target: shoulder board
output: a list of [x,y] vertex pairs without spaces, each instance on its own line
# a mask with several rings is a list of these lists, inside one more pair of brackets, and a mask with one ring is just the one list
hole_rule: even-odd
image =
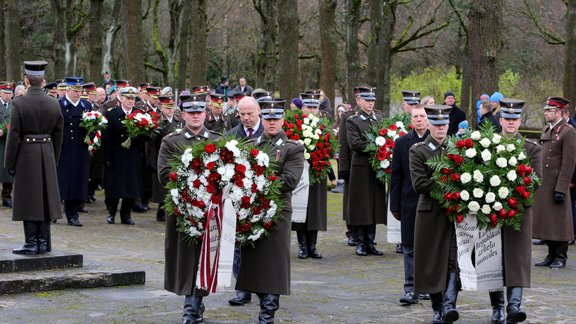
[[118,107],[115,106],[108,108],[107,111],[111,111],[117,108]]
[[295,145],[302,145],[301,143],[295,140],[289,139],[288,139],[284,142],[289,143]]
[[262,142],[262,135],[260,136],[259,137],[255,139],[255,144],[258,145]]
[[412,145],[412,148],[416,148],[425,144],[423,140],[422,142],[419,142]]
[[531,139],[525,139],[525,142],[533,145],[539,145],[539,143]]

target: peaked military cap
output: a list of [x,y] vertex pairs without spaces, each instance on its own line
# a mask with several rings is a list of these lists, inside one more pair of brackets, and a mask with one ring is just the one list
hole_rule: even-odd
[[54,82],[53,82],[46,84],[44,88],[47,92],[49,92],[53,93],[57,91],[57,89],[58,83]]
[[308,92],[301,93],[300,96],[302,100],[303,105],[307,107],[318,107],[320,103],[320,95],[319,91],[317,94],[313,89],[312,91]]
[[130,98],[135,98],[138,96],[138,92],[136,88],[129,86],[121,89],[120,88],[119,94],[122,96]]
[[268,100],[268,101],[273,99],[272,97],[272,93],[263,89],[259,88],[252,92],[252,97],[253,97],[259,102],[264,100]]
[[82,86],[84,82],[83,78],[78,76],[74,76],[72,77],[65,77],[64,82],[66,83],[67,87],[75,91],[82,91]]
[[149,95],[154,98],[156,98],[159,96],[161,89],[158,87],[152,86],[148,86],[144,88],[144,91]]
[[376,100],[376,96],[375,92],[376,88],[374,87],[370,87],[360,86],[355,88],[355,91],[357,91],[356,96],[364,99],[368,101],[374,101]]
[[197,86],[192,86],[192,93],[196,93],[194,94],[201,93],[210,93],[211,91],[211,89],[209,85],[195,85]]
[[176,106],[175,105],[174,97],[169,95],[161,95],[163,96],[159,96],[158,99],[161,105],[166,108],[172,109]]
[[191,113],[192,112],[204,112],[206,109],[206,94],[191,94],[187,95],[180,95],[180,106],[183,111]]
[[6,93],[12,94],[14,90],[10,84],[6,82],[0,82],[0,91]]
[[82,89],[83,87],[84,91],[86,91],[91,94],[96,94],[96,86],[94,82],[87,82],[82,85]]
[[508,119],[520,119],[523,108],[525,102],[521,100],[517,99],[509,98],[503,98],[499,100],[501,108],[501,117]]
[[565,109],[566,106],[570,103],[567,99],[560,97],[549,97],[545,106],[544,107],[545,110],[550,109]]
[[263,119],[278,119],[283,118],[284,114],[284,106],[286,102],[284,99],[277,98],[279,99],[269,99],[258,101],[261,109],[261,114]]
[[130,81],[128,80],[115,80],[116,84],[118,88],[125,87],[130,87]]
[[426,105],[425,110],[430,124],[435,125],[445,125],[449,124],[449,115],[453,107],[445,105]]
[[44,76],[45,69],[48,64],[46,61],[24,61],[24,70],[26,75],[33,76]]
[[245,96],[243,92],[239,91],[231,90],[227,93],[227,97],[235,100],[239,100],[243,98]]
[[411,90],[404,90],[402,91],[403,99],[408,105],[418,105],[420,101],[420,93],[419,91]]

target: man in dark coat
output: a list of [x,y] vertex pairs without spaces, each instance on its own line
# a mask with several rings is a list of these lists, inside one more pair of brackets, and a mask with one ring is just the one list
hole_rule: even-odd
[[420,195],[417,206],[414,237],[414,293],[429,293],[433,310],[433,323],[455,322],[460,316],[456,308],[456,303],[458,292],[458,273],[456,240],[454,223],[450,221],[438,202],[429,195],[436,183],[432,180],[433,169],[425,163],[432,158],[446,153],[446,140],[448,129],[450,111],[452,107],[444,105],[426,105],[425,109],[428,116],[430,135],[422,142],[416,143],[410,148],[409,155],[411,178],[414,189]]
[[[185,239],[187,234],[177,231],[177,216],[169,213],[166,218],[165,237],[165,266],[164,289],[179,295],[185,295],[183,318],[182,324],[199,323],[203,321],[204,306],[201,299],[209,293],[196,288],[196,275],[197,275],[202,242],[198,241],[190,245]],[[182,154],[186,145],[190,145],[197,141],[208,141],[220,138],[218,134],[203,127],[206,116],[205,105],[205,95],[180,96],[181,107],[186,126],[178,132],[174,132],[168,135],[163,139],[158,156],[158,175],[160,183],[165,186],[168,182],[171,169],[171,162]]]
[[65,96],[59,100],[61,110],[64,117],[64,134],[60,159],[58,166],[58,180],[60,193],[60,197],[64,202],[64,210],[69,225],[77,227],[83,226],[79,220],[79,213],[83,203],[88,197],[89,154],[88,150],[88,146],[84,141],[86,130],[80,126],[83,113],[91,110],[91,106],[89,102],[80,98],[83,80],[81,77],[68,77],[64,79],[68,86],[67,91]]
[[459,108],[456,104],[455,97],[454,93],[451,91],[447,91],[444,95],[444,104],[452,107],[452,111],[450,113],[450,122],[448,132],[448,136],[455,135],[458,131],[458,126],[460,122],[466,120],[466,113]]
[[11,104],[13,93],[12,85],[5,82],[0,82],[0,181],[2,184],[2,206],[10,208],[13,206],[12,201],[13,177],[4,166],[4,159],[6,142],[7,130],[9,127],[11,112],[12,109]]
[[131,217],[131,211],[133,207],[135,198],[142,197],[142,160],[144,153],[144,138],[139,137],[131,139],[131,144],[129,148],[122,147],[122,143],[129,138],[126,128],[122,123],[131,113],[138,112],[134,107],[137,90],[132,87],[124,87],[119,94],[122,106],[113,108],[106,112],[105,116],[108,120],[108,126],[104,131],[102,137],[102,157],[103,163],[106,168],[106,189],[105,193],[106,204],[109,209],[109,214],[107,218],[107,222],[112,225],[115,221],[115,217],[120,199],[122,198],[122,203],[120,211],[121,221],[122,224],[131,225],[135,224]]
[[[318,231],[327,231],[327,178],[320,178],[318,183],[309,185],[308,198],[308,202],[306,214],[306,219],[304,223],[292,223],[292,230],[296,231],[299,249],[298,254],[299,259],[313,258],[318,259],[323,257],[316,248]],[[320,110],[320,94],[310,93],[301,93],[301,97],[303,104],[301,109],[303,113],[316,116],[322,119],[330,119],[330,116],[325,112]]]
[[390,210],[394,217],[400,221],[401,226],[402,248],[404,259],[404,295],[400,300],[401,303],[408,304],[414,304],[418,303],[418,297],[414,292],[414,226],[416,214],[416,207],[419,196],[414,190],[410,176],[409,149],[414,144],[423,141],[428,135],[428,122],[426,113],[423,105],[416,105],[411,111],[411,123],[415,128],[403,137],[399,137],[395,142],[392,161],[390,183]]
[[57,100],[45,94],[41,87],[44,80],[44,72],[47,62],[43,61],[28,61],[24,63],[25,77],[25,84],[29,89],[26,95],[12,102],[11,126],[8,133],[4,165],[14,177],[13,213],[12,220],[24,222],[25,244],[20,248],[13,250],[13,253],[30,255],[43,254],[51,250],[50,233],[50,221],[61,218],[60,199],[58,187],[58,179],[56,167],[60,154],[63,132],[63,117]]
[[[240,123],[226,134],[238,138],[250,139],[249,140],[259,138],[263,133],[264,129],[260,117],[260,106],[254,97],[249,96],[242,98],[238,104],[238,108]],[[251,301],[251,293],[246,291],[236,290],[236,296],[229,300],[229,304],[233,306],[241,306]],[[233,274],[237,279],[241,263],[241,247],[237,244],[234,251],[233,270]]]
[[360,108],[358,115],[349,117],[346,122],[348,144],[352,154],[351,160],[348,202],[348,223],[353,226],[354,234],[358,241],[356,248],[356,254],[360,256],[375,255],[383,255],[383,253],[375,248],[374,242],[376,231],[376,224],[385,224],[387,215],[386,191],[383,183],[378,180],[369,160],[369,154],[364,151],[368,144],[366,134],[370,131],[370,127],[377,124],[383,117],[373,112],[375,98],[375,88],[359,88],[357,96],[357,103]]
[[569,103],[566,99],[558,97],[550,97],[546,103],[544,115],[548,124],[544,129],[540,139],[542,147],[542,184],[536,195],[536,201],[533,226],[533,238],[546,240],[548,248],[548,254],[544,261],[537,263],[536,266],[547,266],[553,269],[560,269],[566,266],[568,242],[574,239],[574,233],[569,193],[570,185],[576,162],[576,131],[562,116],[562,112]]
[[256,139],[255,143],[260,149],[265,151],[276,164],[276,174],[282,183],[280,190],[283,206],[279,220],[270,230],[270,239],[262,239],[255,242],[254,247],[248,246],[242,248],[242,261],[235,289],[256,293],[260,300],[259,323],[273,323],[275,313],[279,306],[279,295],[290,295],[290,231],[292,211],[291,202],[292,192],[300,181],[304,166],[304,147],[296,141],[288,139],[282,128],[283,121],[285,100],[265,100],[260,102],[264,131],[263,135]]
[[[507,294],[508,304],[506,310],[507,315],[504,319],[504,295],[502,291],[490,292],[491,305],[493,309],[492,323],[515,323],[525,321],[526,313],[520,309],[523,289],[530,287],[532,244],[532,206],[525,206],[523,213],[520,231],[509,227],[501,227],[504,277],[504,284],[507,288]],[[515,137],[521,141],[522,137],[518,131],[521,125],[521,114],[523,109],[524,101],[514,99],[504,98],[500,100],[501,115],[499,119],[504,137]],[[536,174],[541,178],[541,148],[539,144],[529,139],[525,139],[524,149],[530,159],[530,164]]]
[[235,92],[241,93],[245,96],[251,96],[253,91],[253,88],[247,84],[246,78],[242,77],[240,79],[239,77],[239,82],[237,86],[234,89]]

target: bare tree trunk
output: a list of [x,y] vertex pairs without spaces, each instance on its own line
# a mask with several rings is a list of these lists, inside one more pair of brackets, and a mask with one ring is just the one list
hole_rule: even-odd
[[184,89],[186,86],[187,72],[189,52],[189,44],[191,24],[187,17],[191,17],[192,13],[192,0],[183,0],[183,13],[181,19],[181,25],[179,39],[179,46],[178,57],[179,55],[178,74],[177,85],[178,89]]
[[278,85],[281,97],[287,100],[298,96],[299,93],[298,84],[299,77],[298,72],[298,47],[299,29],[298,4],[297,0],[285,0],[278,3],[278,38],[279,46]]
[[[502,48],[502,16],[503,0],[486,0],[471,3],[468,15],[469,20],[468,35],[468,42],[467,67],[470,71],[471,98],[478,98],[482,92],[491,93],[498,89],[500,55]],[[474,108],[473,113],[472,122],[476,121],[475,117],[476,113]]]
[[335,16],[337,4],[337,0],[319,0],[320,14],[319,20],[320,26],[320,37],[322,52],[322,57],[320,79],[320,88],[323,89],[330,102],[335,103],[336,68],[337,64],[337,47],[335,38],[336,34],[336,27]]
[[278,30],[276,22],[277,10],[276,11],[277,0],[253,0],[254,6],[260,17],[261,21],[261,27],[262,39],[258,46],[257,69],[257,75],[256,86],[265,88],[272,91],[275,84],[275,81],[277,64],[276,53],[276,43]]
[[[115,0],[112,13],[112,18],[110,23],[106,30],[105,40],[104,45],[104,50],[102,60],[102,74],[106,72],[112,72],[113,54],[113,46],[117,33],[120,28],[119,20],[119,16],[121,4],[121,0]],[[113,75],[113,79],[118,76]],[[113,71],[117,73],[119,71]]]
[[125,60],[126,73],[125,77],[134,84],[136,84],[144,80],[144,71],[142,44],[141,40],[142,36],[142,0],[129,0],[124,2],[125,6],[122,11],[124,17],[123,21],[125,26],[123,29],[124,42],[126,46],[125,50],[126,62]]
[[[477,124],[477,111],[474,106],[471,107],[472,100],[471,95],[471,75],[472,71],[467,61],[467,57],[464,55],[462,62],[461,86],[460,103],[460,108],[471,117],[467,119],[471,122],[471,127],[475,128]],[[468,39],[466,35],[465,38],[463,50],[463,53],[468,53]]]
[[347,65],[347,95],[345,100],[353,104],[354,96],[353,88],[359,85],[360,81],[361,72],[359,59],[358,40],[358,32],[360,25],[360,17],[362,0],[346,0],[346,10],[347,14],[345,20],[346,31],[345,34],[346,45],[345,50]]
[[0,26],[1,30],[0,35],[0,59],[4,60],[2,64],[0,64],[0,79],[5,80],[6,80],[6,65],[5,48],[4,43],[5,45],[5,23],[4,18],[5,0],[0,0]]
[[172,0],[169,2],[170,18],[170,31],[168,44],[167,48],[168,48],[168,84],[174,84],[175,80],[176,70],[176,64],[175,64],[178,51],[178,47],[180,44],[178,40],[178,32],[181,27],[180,23],[180,19],[182,7],[182,0]]
[[55,23],[53,27],[54,37],[53,42],[54,54],[53,52],[54,71],[55,79],[59,79],[65,77],[65,71],[64,56],[65,52],[64,47],[64,42],[66,30],[61,26],[65,26],[65,12],[64,5],[61,0],[51,0],[52,10],[56,16]]
[[564,96],[570,101],[572,107],[576,106],[576,59],[574,56],[576,49],[576,0],[567,0],[566,23],[565,27],[566,33],[564,72],[563,91]]
[[189,61],[191,70],[190,81],[192,85],[203,84],[207,82],[207,22],[207,4],[206,0],[192,0],[193,3],[191,21],[194,25],[191,29],[191,38],[195,41],[190,51],[191,57]]
[[21,79],[23,74],[21,72],[22,63],[20,47],[21,38],[20,35],[20,27],[19,23],[20,19],[20,15],[18,9],[18,3],[15,1],[7,1],[5,20],[5,40],[4,40],[6,60],[6,79],[10,81],[17,81]]
[[382,4],[382,24],[379,31],[379,43],[380,52],[379,61],[375,62],[375,66],[369,66],[369,68],[377,71],[377,81],[375,85],[379,87],[376,92],[376,104],[382,111],[384,116],[388,116],[390,112],[390,100],[391,78],[391,62],[393,53],[392,48],[393,35],[396,22],[395,13],[397,5],[397,2],[394,1],[390,2],[386,2]]
[[[367,85],[378,86],[378,76],[379,70],[377,67],[383,62],[379,61],[382,59],[381,55],[382,50],[381,43],[379,39],[381,35],[380,31],[384,19],[382,9],[382,0],[369,0],[370,30],[368,40],[368,47],[367,51],[368,61],[368,68],[366,74]],[[378,94],[382,90],[378,89]],[[376,105],[380,105],[379,101]]]
[[102,24],[101,26],[102,12],[103,0],[90,0],[90,12],[89,17],[90,31],[90,56],[89,60],[90,64],[90,71],[88,79],[94,81],[97,85],[102,79],[101,69],[102,57]]
[[163,79],[163,83],[167,85],[168,79],[168,57],[165,52],[160,42],[159,35],[159,28],[158,9],[160,0],[154,0],[153,9],[152,39],[152,42],[154,46],[154,49],[161,63],[161,66],[154,69],[161,73],[162,73]]

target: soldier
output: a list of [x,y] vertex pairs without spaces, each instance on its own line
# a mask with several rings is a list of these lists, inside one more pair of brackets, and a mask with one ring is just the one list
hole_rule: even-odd
[[275,313],[279,306],[279,295],[290,294],[290,228],[292,211],[291,204],[291,195],[300,180],[303,171],[304,157],[304,147],[296,141],[289,140],[282,129],[284,118],[284,99],[260,101],[260,106],[262,110],[262,123],[265,131],[256,141],[257,147],[269,154],[271,160],[276,160],[276,174],[282,183],[280,190],[283,206],[278,223],[270,229],[271,239],[262,239],[254,242],[254,247],[248,247],[242,248],[242,261],[236,285],[236,290],[249,291],[257,294],[260,300],[260,311],[258,319],[259,323],[273,323]]
[[57,98],[58,96],[57,83],[55,82],[51,82],[53,83],[49,83],[44,86],[44,89],[48,95],[54,98]]
[[124,148],[121,144],[129,138],[125,126],[121,123],[130,114],[137,111],[134,107],[137,90],[133,87],[125,87],[120,90],[119,96],[121,101],[121,106],[109,109],[105,114],[108,121],[108,126],[104,131],[102,137],[102,145],[101,149],[103,163],[106,169],[106,186],[105,197],[109,212],[107,219],[108,224],[114,224],[119,201],[122,197],[122,203],[120,211],[121,221],[122,224],[131,225],[135,224],[131,217],[130,213],[133,207],[135,198],[142,196],[142,157],[144,154],[144,138],[139,137],[131,139],[131,144],[129,148]]
[[235,90],[230,90],[227,97],[228,99],[226,110],[224,111],[224,115],[230,119],[232,129],[239,124],[238,103],[244,96],[244,94]]
[[411,178],[414,189],[420,195],[417,206],[414,239],[414,293],[430,293],[433,311],[433,323],[454,322],[459,318],[459,314],[455,307],[458,293],[458,276],[457,251],[454,225],[444,213],[438,202],[431,198],[430,193],[435,184],[432,178],[433,170],[425,164],[430,158],[446,153],[446,140],[450,119],[449,115],[452,107],[444,105],[429,105],[425,107],[429,123],[429,136],[422,142],[416,143],[410,148],[409,155]]
[[222,113],[224,104],[224,100],[225,96],[221,94],[213,92],[211,93],[207,102],[209,110],[207,113],[205,124],[206,128],[219,133],[224,133],[231,129],[231,123],[229,118]]
[[407,114],[410,118],[411,116],[411,112],[413,108],[420,104],[420,93],[419,91],[411,90],[403,90],[402,93],[403,97],[402,108],[405,114]]
[[64,81],[65,80],[58,80],[57,83],[57,99],[62,98],[66,95],[67,85]]
[[8,133],[4,166],[15,176],[14,187],[14,206],[12,220],[24,222],[25,244],[21,247],[13,250],[13,254],[23,254],[27,255],[44,254],[51,251],[50,232],[50,226],[51,220],[61,218],[60,201],[58,186],[58,178],[56,168],[60,154],[62,140],[64,120],[57,101],[44,93],[41,86],[44,81],[44,72],[47,62],[43,61],[24,61],[25,85],[30,88],[26,95],[16,100],[12,104],[11,126]]
[[162,186],[158,179],[158,169],[157,164],[159,151],[163,138],[175,131],[179,131],[184,127],[185,123],[181,116],[174,113],[175,103],[174,96],[159,96],[158,98],[161,117],[159,123],[158,131],[148,143],[146,158],[147,165],[152,171],[152,201],[158,203],[158,208],[156,216],[156,220],[160,222],[164,222],[166,217],[164,206],[164,198],[166,195],[166,191],[163,185]]
[[[523,220],[519,231],[509,227],[501,227],[504,277],[504,284],[507,288],[507,294],[508,304],[506,308],[507,315],[504,319],[504,295],[503,291],[490,292],[491,305],[493,309],[492,323],[517,323],[526,320],[526,313],[520,309],[522,298],[523,287],[530,287],[531,261],[532,251],[531,247],[532,231],[532,206],[525,206],[523,213]],[[520,127],[524,100],[504,98],[500,100],[501,114],[499,120],[503,136],[509,138],[516,138],[520,141],[522,137],[518,132]],[[530,159],[530,163],[535,173],[541,178],[541,148],[539,144],[529,139],[525,139],[524,148]]]
[[94,108],[97,91],[97,89],[94,83],[95,82],[87,82],[82,85],[83,94],[86,94],[87,97],[81,99],[86,99],[90,104],[91,105],[90,110],[95,110]]
[[[207,291],[199,289],[195,286],[198,268],[202,242],[196,242],[191,245],[185,240],[187,234],[177,231],[177,216],[170,214],[166,217],[165,256],[165,270],[164,289],[179,295],[185,295],[184,307],[182,324],[199,323],[203,321],[204,304],[202,302],[203,297],[208,295]],[[165,185],[169,181],[168,177],[171,171],[171,162],[176,156],[181,156],[186,145],[190,145],[197,141],[207,141],[219,139],[220,135],[205,128],[203,123],[206,116],[206,110],[205,95],[188,95],[180,97],[182,112],[187,127],[167,135],[162,141],[158,157],[158,173],[160,184]]]
[[[326,231],[327,227],[327,182],[325,177],[315,184],[309,186],[309,190],[306,220],[304,223],[292,223],[292,230],[296,231],[299,250],[298,251],[298,259],[304,259],[309,258],[320,259],[323,257],[316,248],[318,231]],[[319,111],[320,95],[311,93],[301,93],[302,103],[303,101],[302,111],[307,114],[312,114],[322,118],[328,118],[328,115],[324,112]]]
[[[254,97],[243,97],[238,104],[239,115],[241,123],[229,131],[228,131],[227,135],[233,136],[238,138],[253,139],[260,137],[264,130],[260,117],[260,106]],[[251,301],[251,293],[244,291],[236,291],[236,296],[228,301],[231,306],[241,306]],[[234,251],[233,274],[237,279],[241,262],[241,250],[239,245],[237,244]]]
[[548,247],[548,254],[544,261],[535,264],[541,267],[547,266],[553,269],[560,269],[566,266],[568,242],[574,238],[573,225],[569,195],[571,180],[576,161],[576,130],[562,118],[562,113],[569,103],[566,99],[559,97],[549,97],[545,106],[544,116],[548,124],[544,129],[540,139],[542,147],[542,184],[537,192],[533,228],[533,238],[545,240]]
[[404,296],[400,298],[400,302],[408,305],[418,303],[418,295],[414,293],[414,227],[416,215],[416,207],[419,196],[414,190],[411,179],[410,174],[409,151],[413,144],[424,141],[429,133],[427,116],[423,105],[416,105],[411,107],[411,123],[415,128],[403,137],[399,137],[395,142],[391,167],[390,188],[390,210],[393,215],[401,224],[401,238],[402,242],[401,246],[404,257]]
[[59,100],[61,110],[64,117],[64,134],[60,159],[58,166],[58,180],[61,198],[64,202],[64,209],[68,225],[78,227],[83,226],[79,220],[79,213],[83,203],[88,197],[89,154],[87,145],[84,140],[87,131],[79,126],[82,119],[82,114],[91,110],[91,106],[88,101],[80,99],[83,79],[80,77],[68,77],[64,79],[68,86],[67,92],[65,96]]
[[122,88],[130,86],[129,81],[125,80],[116,80],[114,85],[110,88],[110,99],[106,102],[104,104],[104,108],[107,110],[114,107],[121,107],[122,103],[120,99],[119,94]]
[[369,131],[370,127],[378,123],[383,117],[373,112],[375,100],[375,88],[358,88],[357,103],[360,109],[358,114],[347,119],[346,124],[348,144],[352,154],[350,172],[350,189],[348,197],[348,216],[347,223],[353,226],[354,234],[358,241],[356,248],[356,254],[360,256],[375,255],[383,255],[383,253],[375,248],[374,242],[376,231],[376,224],[385,224],[387,215],[386,192],[384,185],[376,178],[375,172],[370,165],[369,154],[364,151],[369,142],[364,135]]
[[1,82],[0,85],[0,181],[2,184],[2,206],[12,208],[12,196],[11,198],[13,183],[13,177],[4,166],[4,158],[6,142],[7,132],[5,132],[9,127],[12,107],[11,103],[13,92],[12,86],[5,82]]

